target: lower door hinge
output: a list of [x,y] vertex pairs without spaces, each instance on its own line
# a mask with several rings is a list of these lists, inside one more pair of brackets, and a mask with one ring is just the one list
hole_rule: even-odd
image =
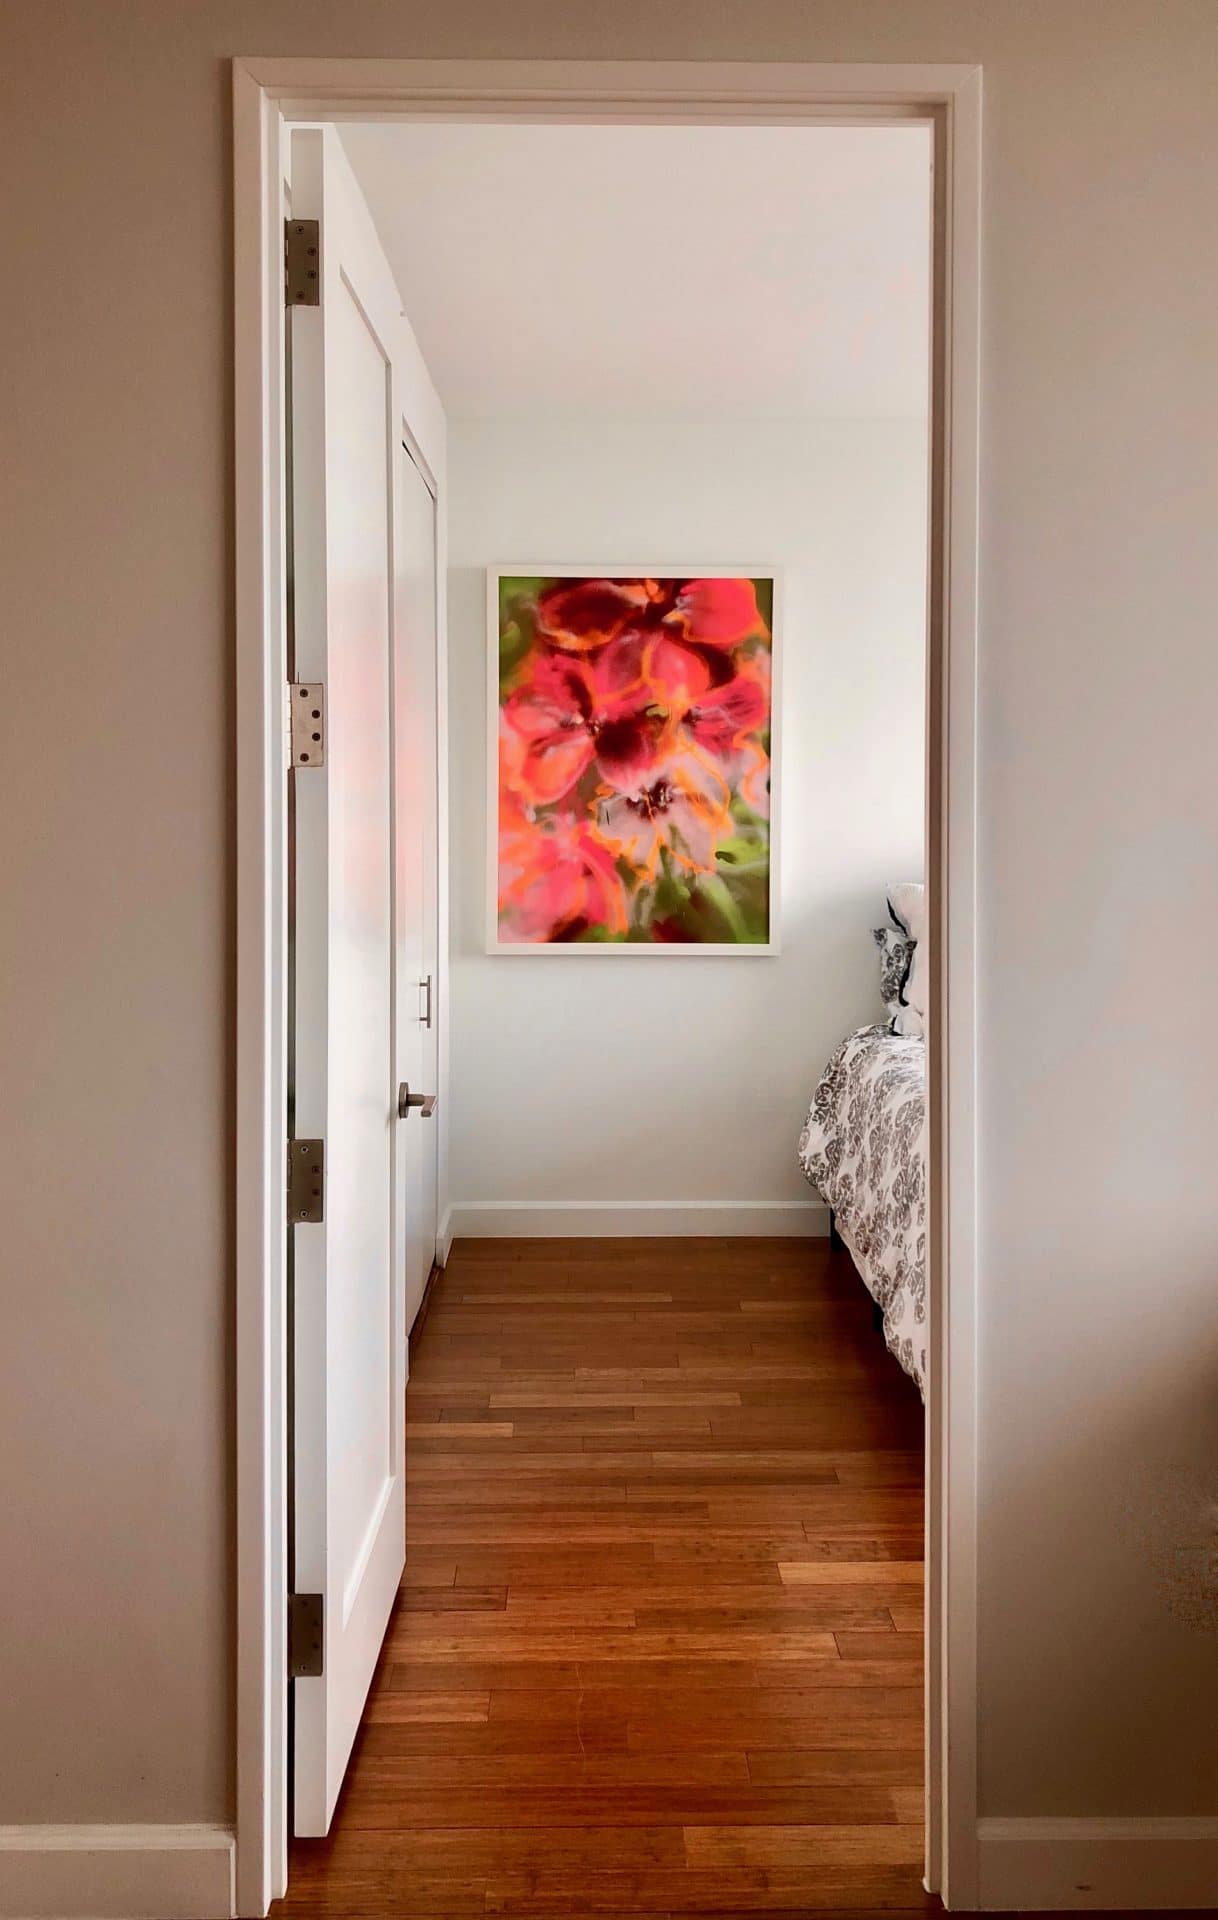
[[319,1139],[297,1139],[287,1142],[287,1220],[289,1225],[322,1222],[324,1218],[324,1142]]
[[319,222],[315,220],[287,219],[284,224],[285,244],[285,304],[289,306],[320,306],[320,243]]
[[323,1639],[324,1605],[323,1595],[317,1593],[293,1594],[288,1595],[288,1678],[321,1677],[324,1667],[324,1643]]
[[303,683],[293,682],[288,685],[290,745],[290,763],[293,768],[323,766],[325,758],[325,684],[318,682]]

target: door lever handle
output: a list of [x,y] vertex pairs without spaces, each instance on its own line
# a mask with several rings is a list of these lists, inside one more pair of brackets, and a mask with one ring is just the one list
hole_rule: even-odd
[[425,1095],[412,1093],[407,1082],[403,1081],[399,1084],[398,1097],[398,1118],[405,1120],[412,1109],[419,1109],[422,1118],[430,1118],[435,1114],[438,1095]]

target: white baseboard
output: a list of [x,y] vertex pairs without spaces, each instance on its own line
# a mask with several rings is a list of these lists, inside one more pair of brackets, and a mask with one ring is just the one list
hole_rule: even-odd
[[575,1202],[455,1202],[448,1217],[449,1242],[455,1238],[496,1238],[700,1236],[823,1237],[828,1233],[828,1208],[818,1201],[697,1201]]
[[230,1920],[234,1912],[234,1837],[227,1829],[205,1825],[29,1825],[0,1827],[0,1915],[5,1920]]
[[988,1818],[978,1821],[979,1907],[983,1910],[1107,1909],[1112,1910],[1213,1908],[1218,1905],[1218,1818],[1150,1818],[1140,1819],[1088,1819]]
[[447,1264],[454,1236],[453,1220],[454,1216],[454,1208],[450,1205],[444,1209],[437,1232],[436,1262],[442,1268]]

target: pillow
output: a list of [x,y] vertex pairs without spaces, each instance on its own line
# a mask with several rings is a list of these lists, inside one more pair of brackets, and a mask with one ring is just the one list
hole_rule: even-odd
[[911,962],[912,945],[902,931],[892,923],[872,930],[874,940],[879,951],[881,997],[887,1014],[892,1018],[899,1017],[901,1010],[900,994]]
[[911,944],[910,963],[898,993],[898,1007],[893,1020],[893,1032],[908,1037],[924,1036],[928,1009],[929,979],[925,889],[921,883],[899,883],[889,887],[887,897],[890,918],[896,931]]

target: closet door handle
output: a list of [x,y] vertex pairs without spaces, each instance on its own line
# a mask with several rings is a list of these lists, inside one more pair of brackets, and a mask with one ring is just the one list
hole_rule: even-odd
[[412,1093],[407,1082],[403,1081],[399,1084],[398,1097],[398,1118],[405,1120],[413,1108],[419,1110],[423,1118],[433,1117],[437,1103],[437,1095],[426,1095]]
[[424,1010],[420,1015],[420,1023],[430,1030],[432,1023],[432,977],[430,974],[419,984],[425,995]]

